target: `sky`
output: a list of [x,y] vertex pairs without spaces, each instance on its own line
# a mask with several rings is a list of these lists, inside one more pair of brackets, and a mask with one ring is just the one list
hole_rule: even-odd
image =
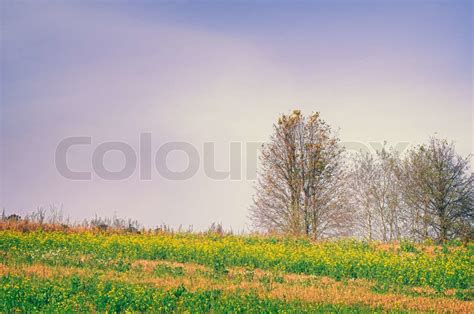
[[[62,205],[64,214],[76,220],[98,216],[118,216],[136,219],[148,227],[167,223],[174,228],[191,226],[199,231],[216,222],[236,232],[249,230],[248,209],[252,202],[254,169],[252,143],[267,142],[278,115],[297,108],[306,114],[316,111],[339,132],[340,139],[350,148],[372,147],[369,143],[423,143],[434,133],[455,142],[457,151],[464,156],[473,152],[472,55],[472,3],[468,1],[238,1],[232,2],[210,1],[117,1],[1,1],[0,206],[10,213],[27,214],[39,206]],[[140,176],[140,165],[149,163],[167,143],[186,142],[197,151],[198,171],[184,180],[171,179],[151,166],[149,178]],[[137,159],[135,171],[120,180],[105,179],[97,174],[93,157],[102,143],[121,142],[132,148]],[[70,170],[91,173],[91,180],[73,180],[62,175],[54,162],[58,144],[68,137],[91,137],[90,144],[70,146],[66,155]],[[197,161],[179,149],[165,155],[167,170],[181,172]],[[120,171],[129,162],[121,151],[113,150],[103,155],[103,166],[110,171]],[[242,175],[220,179],[210,175],[203,165],[214,160],[208,156],[214,156],[215,169],[223,171],[240,166]],[[140,150],[140,134],[151,134],[150,153]],[[241,143],[242,163],[230,149],[231,143]],[[205,143],[214,143],[214,155],[203,152]]]

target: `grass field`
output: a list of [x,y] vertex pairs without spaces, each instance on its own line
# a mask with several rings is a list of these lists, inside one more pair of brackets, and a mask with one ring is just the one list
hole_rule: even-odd
[[143,234],[128,234],[82,231],[44,231],[38,230],[26,232],[5,229],[0,232],[1,275],[0,290],[0,311],[91,311],[230,312],[329,312],[441,311],[473,313],[473,261],[474,245],[441,247],[408,244],[382,244],[343,240],[328,242],[313,242],[303,239],[271,237],[173,233]]

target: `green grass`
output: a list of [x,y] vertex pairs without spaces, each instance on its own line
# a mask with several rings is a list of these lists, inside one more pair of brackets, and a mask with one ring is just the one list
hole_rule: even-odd
[[59,265],[80,267],[109,268],[119,271],[126,271],[134,260],[141,259],[155,260],[160,259],[182,262],[192,262],[210,266],[217,270],[225,273],[228,266],[239,266],[305,274],[328,276],[338,280],[346,278],[363,278],[388,284],[431,287],[439,291],[450,289],[470,289],[473,281],[473,246],[469,244],[468,248],[444,249],[430,255],[405,243],[400,250],[386,251],[363,242],[351,241],[322,242],[314,245],[307,240],[228,236],[222,237],[190,234],[136,235],[118,235],[82,233],[40,232],[24,233],[0,231],[0,249],[9,263],[43,263],[49,265]]
[[[377,296],[390,294],[418,298],[431,310],[437,303],[420,297],[449,299],[455,308],[472,308],[462,302],[473,299],[473,245],[436,248],[405,242],[394,248],[381,247],[377,244],[348,240],[313,242],[305,239],[245,236],[219,236],[211,234],[123,234],[80,232],[22,232],[5,230],[0,232],[0,260],[3,273],[0,284],[0,312],[30,311],[55,312],[78,312],[87,311],[110,312],[138,311],[155,312],[249,312],[258,313],[345,312],[349,313],[382,311]],[[337,298],[342,289],[356,289],[361,297],[371,297],[370,301],[360,303],[357,295],[347,304],[336,302],[316,291],[302,301],[293,297],[286,300],[287,289],[303,293],[309,288],[320,286]],[[320,275],[334,279],[325,289]],[[398,311],[387,298],[382,307]],[[297,274],[299,280],[294,282],[288,274]],[[200,284],[199,288],[192,289],[194,283]],[[357,290],[358,284],[365,285],[363,289]],[[358,283],[352,279],[364,279]]]

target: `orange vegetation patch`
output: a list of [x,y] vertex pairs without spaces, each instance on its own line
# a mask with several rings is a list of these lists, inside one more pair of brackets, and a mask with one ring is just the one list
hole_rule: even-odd
[[268,297],[277,299],[294,300],[299,300],[305,302],[315,302],[350,305],[363,304],[375,308],[379,307],[388,310],[403,310],[426,311],[442,312],[465,313],[474,313],[474,302],[443,298],[415,297],[391,294],[374,294],[368,287],[356,286],[350,284],[341,286],[339,283],[333,285],[321,286],[289,286],[282,284],[275,284],[273,289],[268,292],[260,293],[262,297]]
[[7,274],[8,274],[8,272],[9,268],[5,265],[4,264],[0,264],[0,275],[3,276]]
[[396,242],[391,242],[393,243],[380,243],[376,245],[376,248],[385,251],[396,251],[400,248],[400,244]]
[[[413,287],[411,290],[416,293],[426,295],[434,295],[437,293],[436,290],[430,287]],[[449,295],[451,294],[446,292],[448,291],[445,291],[445,295]]]
[[42,264],[24,265],[10,267],[4,264],[0,264],[0,274],[3,275],[11,274],[20,275],[30,275],[45,278],[51,278],[56,276],[60,277],[64,277],[74,275],[84,275],[88,273],[86,270],[79,268],[58,266],[54,267],[50,267]]
[[33,264],[35,265],[28,266],[23,269],[24,272],[29,275],[34,275],[40,277],[46,278],[47,277],[51,277],[52,273],[51,269],[48,267],[44,265],[38,264]]
[[21,274],[32,275],[40,277],[44,277],[44,278],[52,276],[52,272],[50,267],[40,264],[26,265],[9,267],[9,266],[2,264],[0,264],[0,271],[1,275],[14,274]]
[[153,260],[136,260],[131,265],[133,269],[138,269],[147,272],[152,272],[158,264],[160,262]]

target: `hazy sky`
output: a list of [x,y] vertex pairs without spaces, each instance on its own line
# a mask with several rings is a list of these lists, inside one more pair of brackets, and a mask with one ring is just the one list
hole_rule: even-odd
[[[229,142],[266,142],[278,115],[298,107],[305,113],[320,111],[324,119],[337,128],[343,141],[364,143],[388,141],[392,145],[402,142],[421,143],[435,132],[455,142],[458,151],[464,155],[471,153],[473,146],[472,67],[472,5],[470,1],[318,1],[306,2],[240,1],[233,3],[217,1],[186,3],[139,1],[122,2],[1,1],[1,183],[0,206],[22,214],[50,204],[63,204],[65,213],[76,220],[97,215],[131,217],[149,226],[165,223],[175,227],[193,225],[195,229],[205,228],[215,221],[239,231],[247,226],[247,210],[252,201],[253,180],[212,180],[203,171],[202,151],[204,142],[215,142],[216,169],[229,169]],[[165,142],[178,141],[191,143],[199,151],[200,167],[196,175],[185,181],[166,180],[153,167],[152,180],[140,180],[138,168],[128,179],[119,181],[104,180],[92,172],[92,180],[76,181],[63,178],[55,168],[54,157],[57,145],[64,137],[91,136],[93,144],[72,147],[68,152],[68,163],[74,171],[91,171],[92,153],[101,142],[124,141],[138,151],[140,133],[151,133],[153,156]],[[187,167],[187,158],[181,151],[168,154],[168,167],[176,172]],[[111,170],[121,170],[124,156],[116,151],[105,155],[105,166]]]

